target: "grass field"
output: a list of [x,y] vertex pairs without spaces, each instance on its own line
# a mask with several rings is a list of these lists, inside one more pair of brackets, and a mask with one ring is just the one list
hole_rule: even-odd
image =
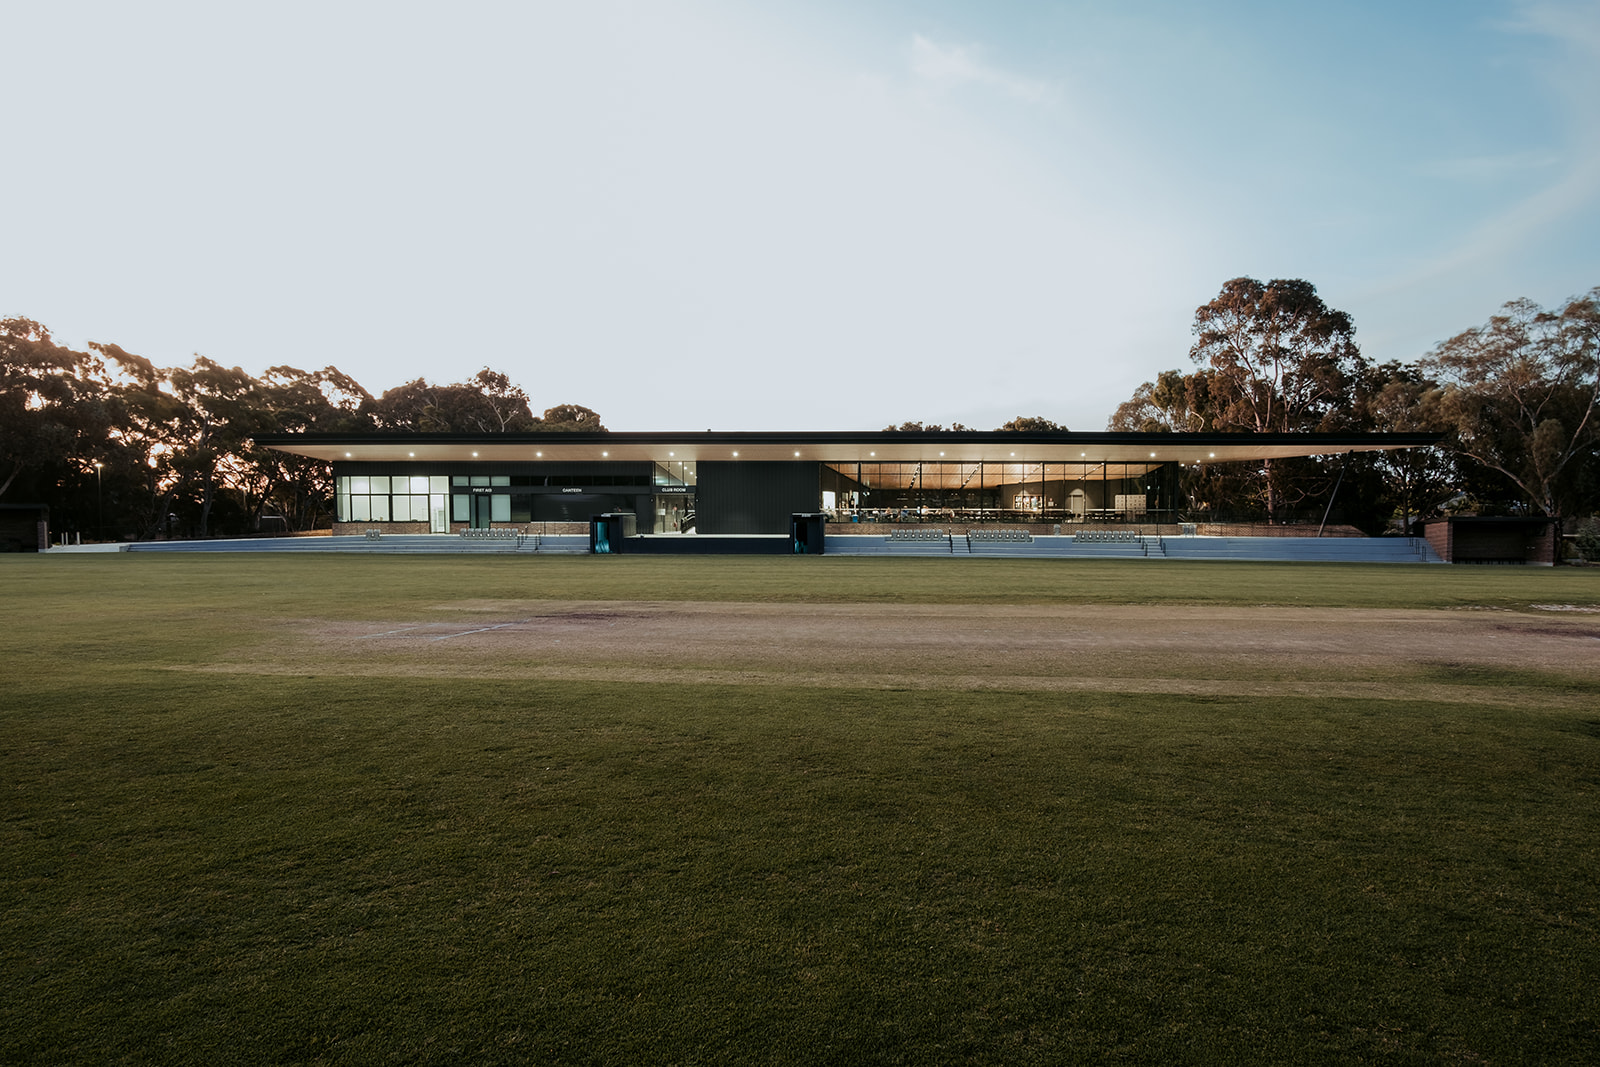
[[1600,1031],[1600,569],[1381,567],[1120,561],[80,555],[0,558],[8,630],[0,666],[0,755],[6,792],[0,885],[0,1062],[19,1063],[1592,1063]]

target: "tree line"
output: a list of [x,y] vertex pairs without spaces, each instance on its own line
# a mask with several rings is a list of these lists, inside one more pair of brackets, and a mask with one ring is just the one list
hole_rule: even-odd
[[1352,317],[1327,306],[1308,281],[1236,278],[1195,312],[1189,356],[1196,369],[1168,371],[1141,385],[1110,417],[1108,430],[1170,432],[1430,432],[1443,434],[1442,447],[1198,467],[1184,471],[1182,489],[1195,512],[1276,521],[1316,514],[1340,491],[1349,519],[1373,533],[1392,526],[1409,531],[1420,520],[1452,510],[1482,514],[1533,514],[1574,518],[1595,512],[1600,490],[1600,286],[1547,311],[1527,299],[1510,302],[1486,323],[1457,334],[1414,362],[1371,363],[1359,353]]
[[[1594,513],[1600,494],[1600,286],[1554,310],[1515,300],[1484,324],[1464,331],[1413,362],[1370,363],[1360,353],[1351,316],[1329,307],[1306,280],[1235,278],[1195,313],[1189,370],[1172,369],[1143,384],[1109,417],[1108,430],[1143,432],[1437,432],[1444,447],[1185,467],[1180,488],[1193,516],[1285,522],[1325,515],[1336,498],[1342,518],[1376,534],[1448,511],[1577,517]],[[334,366],[315,371],[275,365],[258,377],[199,356],[187,367],[162,368],[113,344],[92,343],[82,352],[58,344],[36,321],[0,319],[0,501],[49,504],[53,529],[118,539],[308,530],[328,526],[332,504],[331,474],[324,463],[248,445],[256,434],[294,432],[604,432],[600,416],[588,407],[564,403],[534,414],[528,393],[503,373],[485,368],[464,382],[435,385],[422,377],[375,396]],[[1016,433],[1066,430],[1048,418],[1018,416],[997,429]],[[885,427],[886,432],[938,432],[946,427],[909,421]]]
[[604,432],[601,416],[587,407],[562,403],[535,416],[528,394],[501,372],[485,369],[463,382],[437,385],[421,377],[375,396],[335,366],[309,372],[288,365],[270,367],[259,378],[198,355],[190,366],[163,368],[114,344],[91,343],[83,352],[56,343],[44,326],[25,318],[0,320],[0,503],[43,503],[51,507],[51,528],[92,538],[121,539],[301,531],[329,526],[333,501],[331,473],[325,463],[248,445],[256,434],[299,432]]

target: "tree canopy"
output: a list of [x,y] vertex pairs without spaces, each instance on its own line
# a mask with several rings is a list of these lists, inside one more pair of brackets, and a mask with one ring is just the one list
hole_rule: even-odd
[[1256,470],[1184,472],[1190,501],[1247,512],[1253,499],[1268,518],[1297,502],[1311,502],[1332,491],[1334,464],[1347,485],[1355,479],[1361,498],[1378,504],[1369,524],[1380,529],[1384,510],[1405,530],[1454,498],[1489,513],[1527,509],[1550,515],[1580,515],[1594,511],[1600,479],[1600,287],[1551,311],[1524,300],[1510,302],[1486,324],[1462,332],[1411,365],[1394,361],[1374,367],[1358,353],[1351,317],[1327,307],[1307,281],[1228,281],[1217,298],[1197,309],[1190,355],[1198,370],[1170,370],[1139,386],[1108,420],[1108,430],[1155,432],[1316,431],[1433,432],[1447,434],[1443,448],[1370,453],[1329,460],[1273,461]]
[[1450,431],[1455,449],[1466,458],[1506,478],[1540,513],[1553,516],[1593,508],[1592,486],[1600,429],[1600,293],[1600,286],[1550,312],[1527,300],[1512,301],[1484,325],[1463,332],[1437,346],[1421,365],[1444,387],[1435,407],[1438,424]]
[[1067,427],[1045,418],[1038,416],[1029,417],[1023,416],[1017,416],[997,428],[997,432],[1067,432]]
[[305,530],[328,524],[332,482],[326,464],[251,445],[254,435],[272,432],[354,432],[389,429],[422,432],[605,432],[600,415],[585,406],[561,403],[534,416],[527,393],[502,372],[484,368],[465,381],[436,386],[420,378],[375,397],[335,366],[309,372],[289,365],[272,366],[259,377],[199,355],[187,366],[165,368],[111,343],[91,343],[83,353],[57,344],[44,326],[25,318],[0,320],[0,501],[49,504],[56,528],[119,538],[148,538],[176,532],[200,536],[271,529]]
[[[1067,432],[1067,427],[1042,417],[1031,417],[1019,416],[996,428],[996,432]],[[974,432],[972,428],[957,422],[947,428],[940,424],[929,423],[925,424],[919,421],[907,421],[900,424],[886,426],[882,432],[901,432],[905,433],[922,432],[934,433],[943,432]]]
[[1327,307],[1309,281],[1279,279],[1264,283],[1244,277],[1228,281],[1216,298],[1196,310],[1190,360],[1210,370],[1209,395],[1214,427],[1262,432],[1286,432],[1335,429],[1343,417],[1350,382],[1364,364],[1354,340],[1355,328],[1350,315]]

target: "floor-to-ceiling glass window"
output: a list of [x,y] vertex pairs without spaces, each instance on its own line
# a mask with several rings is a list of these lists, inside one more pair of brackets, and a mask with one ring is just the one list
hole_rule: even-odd
[[668,459],[654,463],[651,481],[653,488],[651,529],[656,533],[663,534],[695,532],[696,526],[696,475],[694,461],[681,461],[669,455]]
[[1171,497],[1169,463],[1111,463],[1090,461],[1053,463],[1018,457],[992,461],[893,463],[882,461],[825,464],[822,478],[823,508],[842,522],[1050,522],[1170,521]]

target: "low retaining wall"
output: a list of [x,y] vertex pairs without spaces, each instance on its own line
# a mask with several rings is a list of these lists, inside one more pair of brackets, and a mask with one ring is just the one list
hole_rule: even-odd
[[[415,522],[334,522],[331,533],[335,536],[361,536],[371,529],[376,529],[386,535],[425,535],[430,533],[430,525],[427,521]],[[574,522],[492,523],[490,529],[514,530],[527,534],[549,535],[568,534],[587,534],[589,529],[588,522]],[[471,527],[465,522],[453,522],[450,527],[450,534],[458,534]]]
[[826,524],[826,537],[872,536],[887,537],[896,529],[913,530],[937,529],[958,537],[977,530],[1025,530],[1035,536],[1071,535],[1082,530],[1103,529],[1133,530],[1148,536],[1178,536],[1181,529],[1175,524],[1119,524],[995,523],[931,522],[917,523],[843,523],[831,522]]
[[1368,536],[1355,527],[1342,524],[1331,524],[1323,528],[1306,524],[1285,525],[1279,524],[1227,523],[1196,523],[1196,533],[1203,536],[1230,537],[1362,537]]

